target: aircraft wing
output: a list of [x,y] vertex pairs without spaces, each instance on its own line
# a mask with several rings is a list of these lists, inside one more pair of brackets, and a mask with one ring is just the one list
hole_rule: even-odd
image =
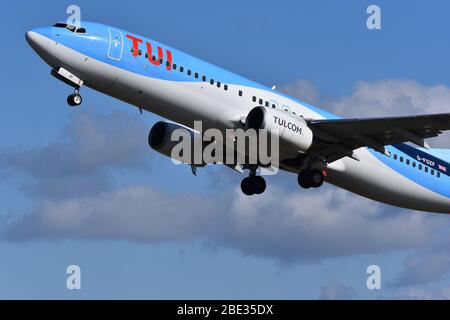
[[386,154],[384,146],[405,142],[411,142],[422,147],[428,148],[424,139],[438,136],[443,131],[450,130],[450,113],[442,114],[401,117],[379,118],[351,119],[313,120],[308,121],[308,125],[313,132],[316,139],[310,151],[312,156],[319,157],[330,163],[346,156],[354,158],[358,160],[352,151],[362,147],[369,147],[379,152]]

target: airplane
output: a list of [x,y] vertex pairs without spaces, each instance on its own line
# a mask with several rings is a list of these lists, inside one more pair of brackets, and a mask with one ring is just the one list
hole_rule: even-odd
[[[82,104],[81,88],[85,86],[137,107],[141,113],[146,110],[169,120],[157,122],[150,131],[149,142],[151,148],[171,158],[171,133],[178,128],[187,128],[194,135],[193,122],[200,120],[205,128],[256,130],[278,127],[278,136],[280,144],[279,169],[296,174],[299,185],[304,189],[319,188],[326,182],[372,200],[407,209],[438,213],[450,213],[450,149],[431,149],[424,139],[437,136],[450,128],[450,113],[399,117],[365,118],[346,119],[291,97],[272,88],[260,84],[182,52],[157,41],[111,26],[90,22],[83,22],[82,26],[61,23],[28,31],[25,36],[30,46],[51,68],[51,74],[73,88],[73,93],[68,96],[67,101],[70,106],[78,106]],[[228,166],[241,173],[249,169],[249,175],[242,180],[241,187],[243,193],[248,196],[262,194],[266,188],[266,181],[258,172],[258,165],[237,164]],[[286,123],[292,124],[301,129],[301,134],[293,135]],[[194,174],[197,167],[191,166]]]

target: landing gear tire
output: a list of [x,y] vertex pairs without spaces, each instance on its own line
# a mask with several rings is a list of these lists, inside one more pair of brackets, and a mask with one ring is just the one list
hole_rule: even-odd
[[310,177],[309,177],[311,185],[311,187],[316,188],[320,188],[318,187],[322,186],[324,180],[324,176],[322,172],[318,170],[314,169],[316,170],[311,170],[309,174]]
[[299,173],[298,178],[298,183],[302,188],[307,189],[311,188],[311,179],[309,173],[309,171],[304,171],[306,172]]
[[264,192],[266,189],[266,182],[264,178],[260,176],[257,176],[253,178],[255,186],[255,194],[259,194],[257,195],[264,193]]
[[76,93],[69,95],[67,99],[67,103],[71,106],[73,107],[81,105],[82,102],[82,98],[80,94]]
[[264,178],[259,176],[252,176],[246,178],[242,180],[241,185],[241,189],[244,194],[248,196],[251,196],[256,194],[258,195],[263,193],[266,189],[266,182]]
[[314,169],[312,170],[308,170],[303,172],[298,175],[298,183],[301,187],[305,189],[314,188],[318,188],[323,185],[324,179],[324,175],[320,170]]
[[250,196],[254,195],[256,190],[255,185],[253,182],[253,179],[249,177],[246,178],[241,181],[241,189],[244,194],[248,196]]

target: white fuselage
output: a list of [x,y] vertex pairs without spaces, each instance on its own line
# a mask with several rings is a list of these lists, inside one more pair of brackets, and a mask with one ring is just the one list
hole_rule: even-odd
[[[250,99],[253,95],[268,101],[277,101],[279,106],[289,106],[290,111],[307,118],[322,119],[321,115],[300,103],[276,92],[255,88],[231,85],[228,91],[220,90],[205,82],[189,82],[162,80],[135,73],[85,55],[42,36],[42,45],[46,49],[39,53],[44,60],[54,68],[63,67],[84,80],[85,85],[113,97],[191,128],[195,120],[202,120],[204,129],[215,128],[222,130],[234,127],[241,118],[246,116],[255,105]],[[329,164],[327,168],[327,182],[368,198],[396,206],[425,211],[449,213],[450,209],[450,198],[432,191],[406,177],[381,161],[368,148],[362,148],[355,151],[359,161],[347,157]],[[241,89],[246,93],[244,98],[229,92],[236,92]],[[293,172],[299,172],[294,168],[284,167],[283,169]]]

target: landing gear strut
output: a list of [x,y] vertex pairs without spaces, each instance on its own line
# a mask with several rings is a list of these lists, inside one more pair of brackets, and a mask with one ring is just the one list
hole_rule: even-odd
[[82,98],[79,92],[79,88],[76,88],[73,94],[69,95],[67,99],[67,103],[71,106],[73,107],[81,105],[82,101]]
[[301,172],[298,176],[298,182],[301,187],[305,189],[314,188],[319,188],[323,184],[325,176],[323,172],[319,170],[315,169],[311,169],[313,170],[308,170]]
[[241,181],[241,189],[244,194],[248,196],[251,196],[257,194],[263,194],[266,188],[266,183],[264,178],[256,175],[256,169],[252,169],[249,176]]

